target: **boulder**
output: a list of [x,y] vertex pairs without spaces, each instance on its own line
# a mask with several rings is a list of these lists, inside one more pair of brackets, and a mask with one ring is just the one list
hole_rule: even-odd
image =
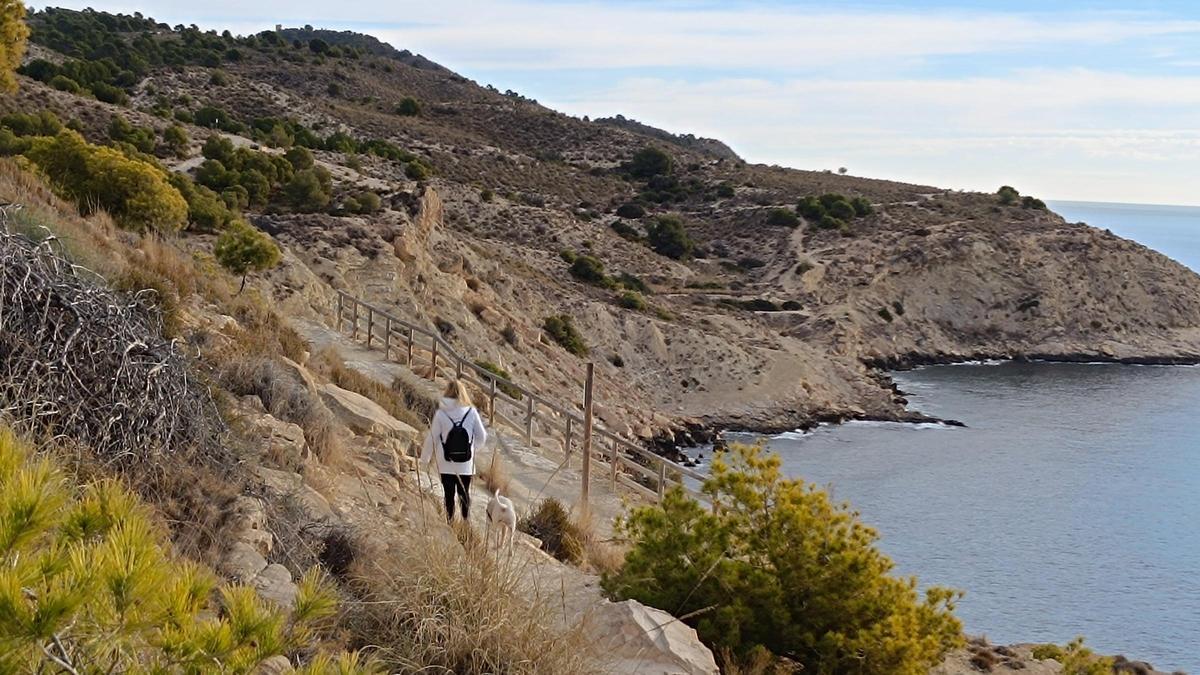
[[299,588],[292,581],[291,573],[284,566],[277,564],[272,564],[265,567],[250,583],[262,598],[275,603],[282,607],[291,607],[294,603]]
[[247,582],[254,578],[268,566],[266,559],[252,545],[237,540],[225,554],[220,565],[221,569],[227,576],[236,581]]
[[319,386],[319,391],[324,401],[334,415],[353,431],[358,434],[415,439],[417,431],[407,424],[396,419],[374,401],[360,394],[342,388],[330,383]]
[[711,650],[702,643],[693,629],[666,612],[646,606],[632,599],[617,603],[606,601],[595,607],[588,618],[588,625],[593,635],[603,636],[600,641],[600,648],[613,659],[610,665],[613,672],[635,672],[647,675],[716,675],[719,671]]
[[256,669],[252,671],[253,675],[281,675],[284,673],[294,672],[294,668],[286,657],[281,655],[276,655],[261,662]]
[[250,436],[255,437],[263,444],[266,456],[275,464],[282,467],[291,468],[299,467],[310,454],[303,430],[299,425],[280,420],[271,415],[249,413],[243,418],[251,428]]

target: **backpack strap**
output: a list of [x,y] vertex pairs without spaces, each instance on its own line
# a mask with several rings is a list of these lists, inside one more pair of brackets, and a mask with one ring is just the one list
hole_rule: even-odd
[[456,426],[463,426],[470,415],[474,410],[472,408],[468,408],[462,419],[456,423]]

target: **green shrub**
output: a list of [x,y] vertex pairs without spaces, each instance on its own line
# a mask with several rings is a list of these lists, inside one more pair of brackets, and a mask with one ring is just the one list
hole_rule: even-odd
[[845,221],[853,219],[858,214],[850,202],[843,198],[838,199],[832,200],[824,205],[829,215],[840,220]]
[[644,311],[648,305],[641,293],[633,290],[627,290],[622,292],[618,299],[618,303],[622,308],[638,311]]
[[651,248],[656,252],[667,257],[675,259],[684,259],[691,255],[695,247],[694,243],[688,235],[682,221],[676,216],[660,216],[647,228],[647,240]]
[[628,174],[636,178],[648,179],[652,177],[669,175],[674,169],[674,159],[664,151],[656,147],[647,146],[636,152],[630,161],[626,162],[623,167]]
[[210,75],[209,86],[220,87],[228,85],[229,81],[228,74],[221,70],[213,70]]
[[563,562],[579,566],[583,561],[585,550],[585,539],[580,529],[571,519],[569,514],[561,502],[554,498],[546,498],[537,505],[533,512],[521,519],[518,523],[519,530],[541,540],[541,549]]
[[243,221],[238,220],[231,224],[218,238],[214,246],[214,256],[219,264],[231,272],[242,277],[240,291],[244,288],[248,274],[254,271],[263,271],[271,268],[279,263],[281,256],[279,248],[271,238]]
[[726,199],[734,197],[736,194],[735,188],[728,182],[722,182],[716,186],[715,193],[718,198]]
[[826,210],[817,197],[813,196],[808,196],[801,200],[796,207],[799,214],[808,220],[819,221],[826,215]]
[[850,203],[854,210],[856,216],[861,217],[870,215],[874,212],[874,208],[870,201],[862,197],[855,197],[850,200]]
[[574,251],[569,249],[562,249],[559,253],[559,257],[563,260],[569,264],[573,264],[576,260],[578,258],[578,254]]
[[178,190],[169,183],[167,175],[159,168],[146,162],[128,158],[112,148],[90,145],[76,132],[65,129],[53,137],[40,137],[33,140],[27,155],[51,180],[62,196],[74,200],[85,214],[100,207],[109,212],[120,227],[139,232],[175,232],[187,223],[188,206]]
[[152,153],[156,145],[156,139],[152,129],[134,126],[121,116],[113,116],[110,121],[108,133],[110,139],[118,143],[128,143],[142,153]]
[[413,97],[404,97],[396,107],[395,111],[397,115],[406,116],[418,116],[421,112],[421,107],[419,102]]
[[1006,185],[1000,187],[997,192],[999,202],[1004,205],[1011,205],[1016,203],[1020,197],[1019,193],[1015,188]]
[[589,255],[579,255],[573,261],[569,269],[572,276],[589,283],[599,284],[604,282],[606,278],[604,271],[604,264],[598,259]]
[[769,211],[766,223],[771,226],[790,227],[795,227],[799,225],[799,219],[795,212],[788,209],[780,208],[774,208]]
[[619,218],[636,219],[643,217],[646,212],[644,207],[637,203],[629,202],[621,205],[616,209],[615,213]]
[[164,146],[175,156],[179,158],[183,158],[187,157],[190,140],[186,130],[181,126],[177,124],[173,124],[162,131],[162,138]]
[[629,241],[637,242],[642,240],[642,236],[638,229],[622,221],[618,220],[612,223],[611,227],[617,235]]
[[72,79],[64,75],[59,74],[54,76],[48,83],[51,87],[57,90],[67,92],[73,94],[78,94],[82,91],[80,85]]
[[[336,590],[315,571],[303,576],[294,605],[285,610],[261,600],[249,586],[217,586],[212,573],[189,561],[174,559],[149,510],[115,480],[104,480],[79,488],[51,461],[39,458],[5,430],[0,430],[0,601],[0,670],[6,672],[209,672],[248,672],[270,657],[308,649],[337,612]],[[329,671],[329,657],[317,654],[305,672],[374,672],[374,667],[347,654],[340,658],[341,671]]]
[[289,205],[298,212],[313,212],[322,210],[327,207],[331,199],[332,181],[329,172],[320,166],[296,172],[292,179],[282,189]]
[[783,478],[778,456],[764,456],[761,448],[736,444],[715,459],[702,491],[715,508],[700,504],[676,487],[659,504],[637,508],[618,523],[619,530],[633,542],[622,570],[603,576],[601,585],[610,595],[668,609],[696,628],[702,640],[715,649],[728,649],[740,657],[762,648],[795,661],[807,672],[918,675],[941,661],[946,652],[962,643],[961,625],[952,612],[958,593],[938,587],[928,589],[923,600],[918,596],[916,579],[892,577],[893,562],[876,548],[877,532],[861,523],[847,505],[833,504],[825,492],[798,479]]
[[846,227],[846,223],[840,219],[828,214],[824,214],[818,222],[818,227],[821,229],[841,229]]
[[490,188],[484,188],[480,190],[480,197],[481,201],[486,202],[493,202],[495,195],[494,191]]
[[877,314],[884,320],[889,323],[893,322],[894,317],[889,309],[885,307],[878,309]]
[[10,113],[0,117],[0,125],[9,129],[17,136],[54,136],[64,127],[58,117],[52,111],[44,110],[36,114],[16,113]]
[[581,357],[586,356],[589,351],[581,336],[569,315],[548,316],[544,321],[543,328],[549,337],[571,354]]
[[1040,660],[1052,659],[1059,662],[1062,666],[1061,673],[1065,675],[1109,675],[1114,672],[1115,659],[1097,656],[1092,650],[1084,645],[1084,637],[1077,637],[1064,647],[1052,644],[1037,645],[1032,652],[1032,658]]
[[405,174],[409,179],[417,181],[427,180],[431,176],[431,171],[427,164],[418,160],[409,161],[405,166]]
[[1040,210],[1046,210],[1047,208],[1046,204],[1041,200],[1030,196],[1026,196],[1022,198],[1021,203],[1022,208]]
[[626,289],[639,292],[647,295],[651,293],[651,289],[640,277],[626,272],[622,272],[614,278],[615,282]]
[[[511,382],[512,378],[508,371],[501,367],[489,361],[483,360],[479,360],[474,363],[480,367],[499,378]],[[522,400],[522,395],[521,391],[511,384],[501,382],[497,379],[497,385],[498,389],[513,399]]]
[[94,97],[99,101],[116,105],[125,105],[128,101],[128,96],[124,89],[102,82],[95,82],[88,86]]

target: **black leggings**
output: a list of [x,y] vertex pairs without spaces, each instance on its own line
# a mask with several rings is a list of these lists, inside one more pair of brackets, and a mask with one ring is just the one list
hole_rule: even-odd
[[464,521],[468,519],[468,512],[470,505],[470,487],[472,475],[441,474],[441,481],[444,492],[444,501],[448,520],[453,520],[454,510],[454,496],[457,491]]

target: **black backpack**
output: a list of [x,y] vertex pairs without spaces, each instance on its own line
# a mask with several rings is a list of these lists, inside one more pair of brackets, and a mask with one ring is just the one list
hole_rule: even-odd
[[467,412],[462,419],[456,422],[446,414],[453,424],[442,443],[445,461],[458,463],[470,461],[472,457],[471,437],[463,425],[474,409],[468,408]]

